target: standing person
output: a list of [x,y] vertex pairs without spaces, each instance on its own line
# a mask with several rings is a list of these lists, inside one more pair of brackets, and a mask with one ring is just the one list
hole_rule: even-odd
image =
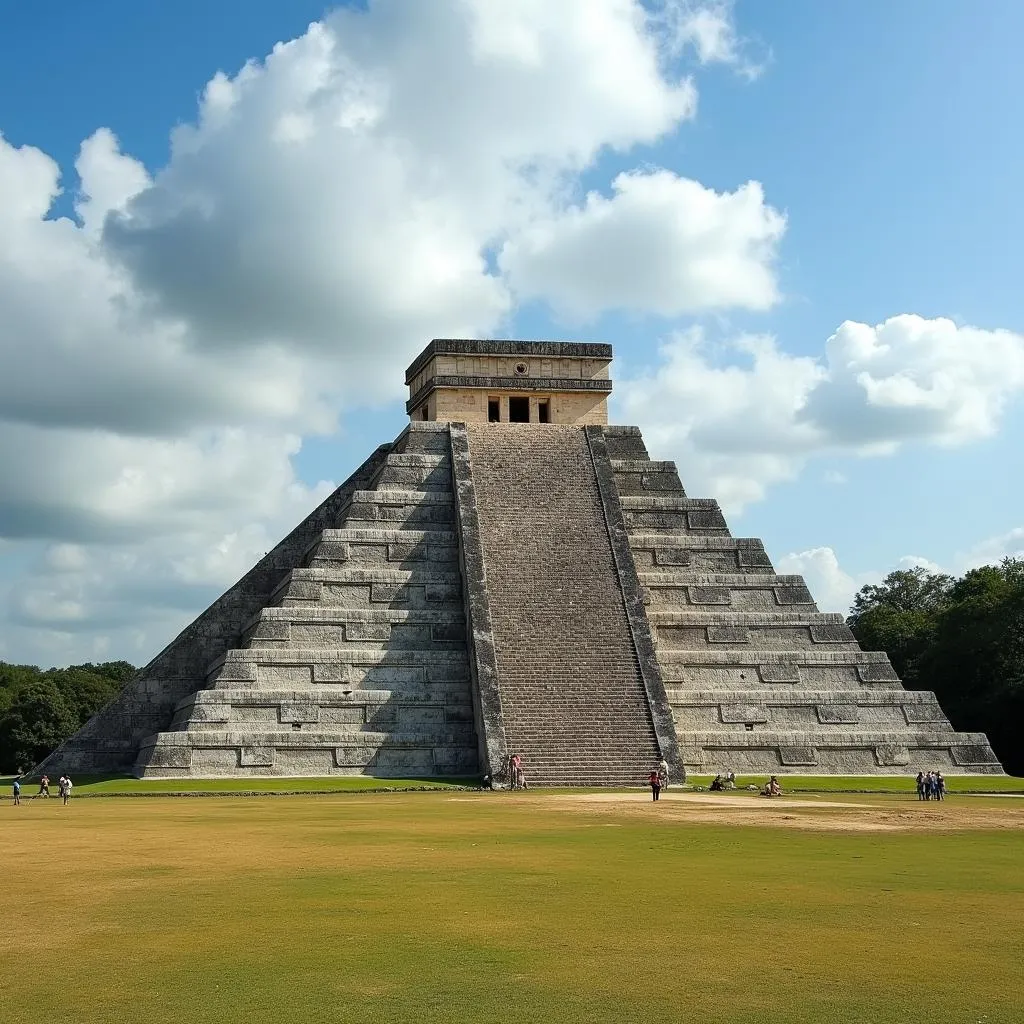
[[12,782],[13,798],[13,802],[15,806],[19,806],[21,803],[20,792],[21,794],[21,787],[19,777],[15,777]]
[[653,801],[657,801],[660,799],[661,783],[660,773],[658,769],[652,769],[649,775],[649,784],[651,788]]
[[924,772],[918,771],[916,778],[916,787],[919,801],[924,800],[925,798],[925,791]]
[[36,796],[39,797],[49,798],[50,795],[49,790],[49,779],[47,775],[43,774],[40,779],[39,784],[39,790]]
[[510,759],[509,773],[510,777],[510,789],[527,789],[528,787],[522,765],[522,759],[519,753],[513,753]]
[[944,800],[946,789],[945,779],[940,771],[936,771],[936,789],[937,799]]
[[661,784],[661,788],[667,789],[669,785],[669,775],[668,764],[665,758],[663,756],[658,765],[658,773]]

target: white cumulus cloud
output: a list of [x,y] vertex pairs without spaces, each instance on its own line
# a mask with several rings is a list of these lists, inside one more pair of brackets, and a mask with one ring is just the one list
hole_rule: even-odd
[[731,193],[720,193],[666,170],[625,172],[615,177],[611,199],[592,191],[581,204],[535,220],[503,247],[498,263],[520,297],[547,299],[556,310],[583,320],[611,307],[656,313],[668,316],[733,307],[767,309],[779,299],[774,271],[775,250],[785,228],[785,218],[766,204],[760,184],[751,181]]
[[873,326],[847,321],[824,344],[820,357],[787,354],[775,338],[746,336],[715,346],[699,328],[674,335],[663,347],[660,366],[618,384],[619,400],[627,421],[640,424],[657,455],[678,461],[692,492],[716,494],[733,510],[762,497],[772,484],[795,478],[811,457],[842,451],[868,456],[893,453],[909,443],[952,445],[968,443],[993,434],[1008,403],[1024,393],[1024,336],[1005,330],[989,330],[906,314]]
[[[243,570],[315,504],[323,489],[299,484],[291,464],[303,436],[333,429],[339,409],[398,398],[402,382],[396,370],[432,336],[500,333],[508,325],[517,297],[493,255],[571,209],[581,176],[608,150],[622,155],[670,135],[696,113],[697,88],[685,66],[719,62],[739,68],[730,6],[669,0],[509,0],[377,0],[363,9],[339,9],[234,73],[217,73],[203,88],[195,117],[173,128],[167,165],[146,168],[102,125],[83,142],[70,181],[75,219],[54,215],[63,171],[45,152],[0,138],[0,510],[0,599],[10,611],[3,651],[50,661],[124,648],[150,653],[182,619]],[[679,229],[672,252],[689,267],[709,239]],[[747,186],[710,202],[736,203]]]

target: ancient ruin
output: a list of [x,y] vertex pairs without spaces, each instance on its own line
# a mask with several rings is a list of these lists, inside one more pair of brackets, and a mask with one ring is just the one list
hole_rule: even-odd
[[407,370],[409,425],[392,443],[380,446],[327,500],[148,664],[112,702],[36,769],[78,772],[130,771],[146,777],[369,774],[384,777],[502,775],[510,752],[521,752],[532,784],[642,785],[650,766],[664,756],[677,780],[686,772],[889,774],[936,768],[948,773],[997,773],[1002,770],[984,735],[956,733],[931,693],[905,691],[885,655],[862,651],[840,615],[820,613],[801,576],[777,576],[760,540],[732,536],[716,500],[687,497],[673,462],[651,461],[638,427],[606,425],[611,346],[559,342],[434,340]]

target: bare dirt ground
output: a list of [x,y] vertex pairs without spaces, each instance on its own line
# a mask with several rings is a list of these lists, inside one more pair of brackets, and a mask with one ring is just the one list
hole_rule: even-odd
[[[949,798],[941,802],[922,802],[910,797],[877,795],[841,799],[804,795],[769,799],[744,792],[728,794],[669,792],[663,792],[656,808],[648,793],[592,793],[548,795],[540,797],[546,806],[580,814],[649,817],[653,814],[675,821],[760,826],[832,831],[943,831],[1024,829],[1024,805],[992,798]],[[530,800],[530,796],[510,796],[514,800]]]

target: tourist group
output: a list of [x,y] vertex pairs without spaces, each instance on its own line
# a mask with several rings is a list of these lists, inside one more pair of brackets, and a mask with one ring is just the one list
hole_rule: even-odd
[[930,771],[926,773],[919,771],[916,777],[916,787],[919,800],[944,800],[946,789],[945,779],[940,771]]
[[[73,786],[70,776],[62,775],[58,781],[59,796],[65,806],[69,801]],[[50,797],[50,781],[48,776],[44,774],[40,777],[38,793],[34,794],[33,799]],[[13,792],[13,801],[15,805],[21,805],[21,784],[20,777],[15,777],[12,784]]]

